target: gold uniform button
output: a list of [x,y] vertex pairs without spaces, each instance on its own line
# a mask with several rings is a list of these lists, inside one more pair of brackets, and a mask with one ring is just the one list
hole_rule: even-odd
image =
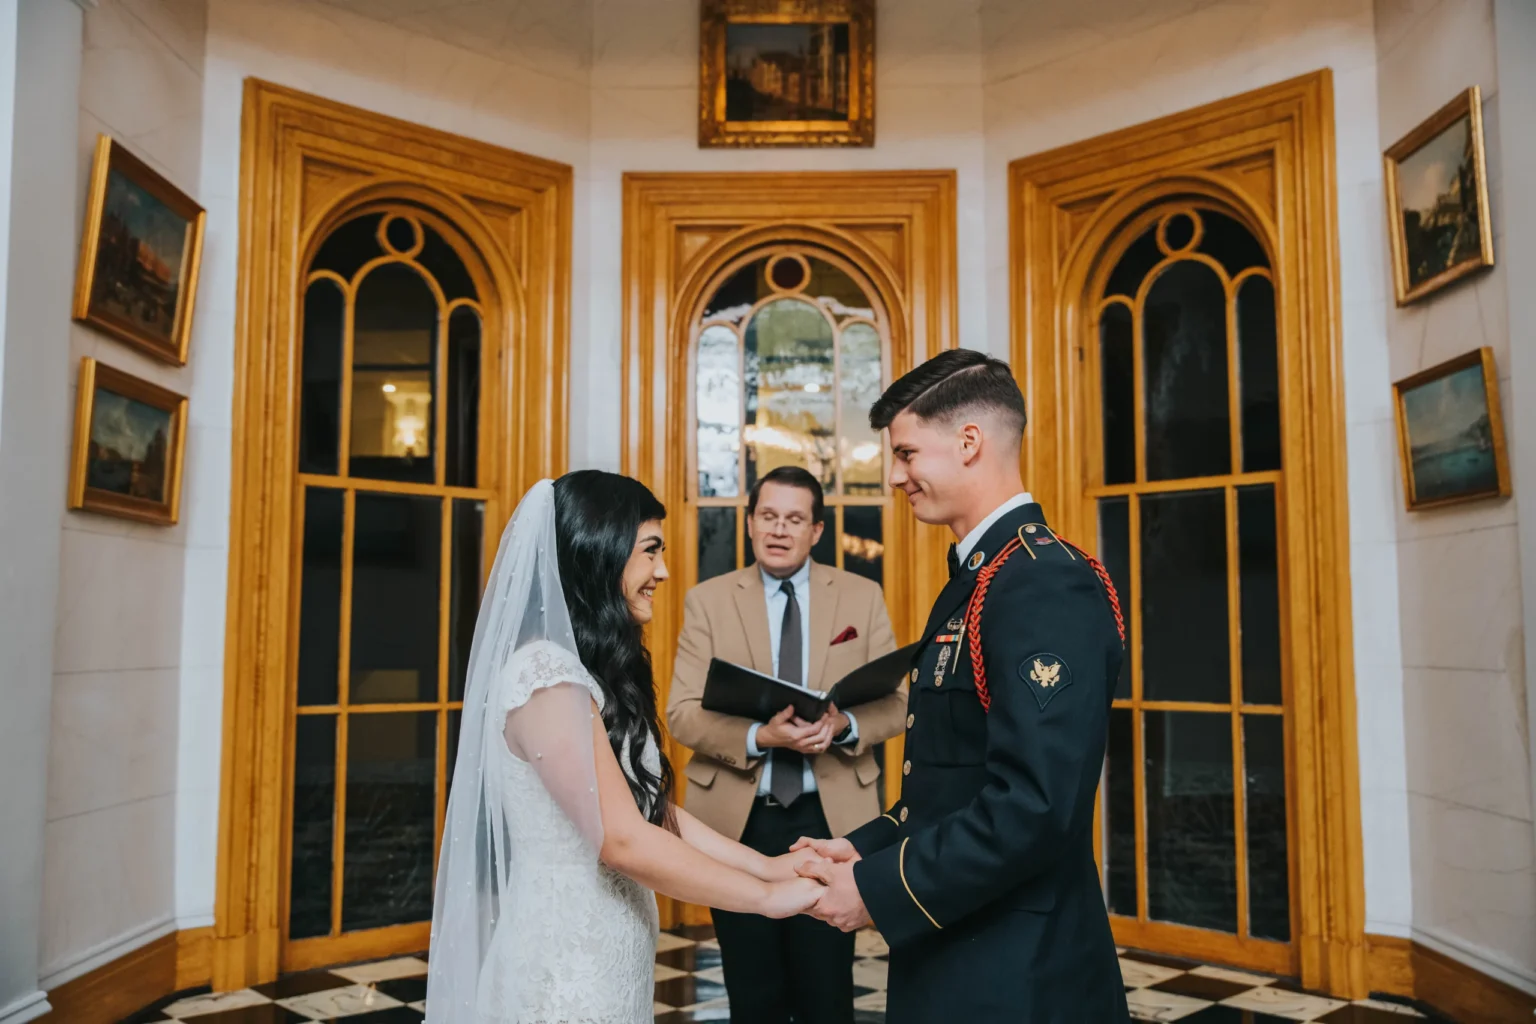
[[919,669],[914,667],[911,671],[910,680],[912,683],[916,683],[919,673]]
[[905,823],[908,817],[908,809],[904,807],[900,809],[899,817],[901,822]]
[[1026,532],[1032,534],[1037,531],[1037,527],[1033,525],[1028,525],[1024,528]]
[[906,720],[906,728],[911,729],[915,721],[915,715],[909,713]]
[[912,767],[911,760],[906,760],[903,765],[903,775],[910,775]]
[[942,673],[937,673],[935,677],[934,684],[935,688],[940,688],[943,684],[943,677]]

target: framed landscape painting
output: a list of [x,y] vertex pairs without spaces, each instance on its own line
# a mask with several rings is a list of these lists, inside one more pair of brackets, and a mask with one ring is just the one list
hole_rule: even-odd
[[96,144],[73,310],[73,318],[93,325],[152,356],[178,366],[186,363],[205,221],[203,208],[107,135],[99,135]]
[[1401,306],[1423,297],[1472,272],[1494,264],[1479,87],[1473,85],[1385,152],[1384,162],[1396,303]]
[[1483,347],[1414,375],[1394,384],[1398,429],[1407,507],[1411,511],[1511,493],[1495,366],[1491,349]]
[[874,141],[874,0],[702,0],[699,144],[704,147],[763,146],[872,146]]
[[187,398],[85,357],[79,374],[74,448],[68,507],[164,525],[178,521],[186,421]]

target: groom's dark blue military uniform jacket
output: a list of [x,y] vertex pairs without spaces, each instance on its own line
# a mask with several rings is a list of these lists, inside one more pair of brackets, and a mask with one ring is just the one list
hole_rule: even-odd
[[[1011,510],[988,529],[939,596],[931,613],[911,676],[901,800],[892,810],[847,836],[861,855],[854,878],[872,918],[892,948],[887,1013],[889,1023],[1102,1024],[1130,1019],[1093,853],[1094,805],[1105,749],[1109,708],[1124,654],[1114,609],[1100,577],[1081,552],[1058,540],[1035,503]],[[984,679],[979,690],[966,617],[980,577],[986,587],[978,624]],[[999,567],[987,569],[1016,539],[1018,543]]]

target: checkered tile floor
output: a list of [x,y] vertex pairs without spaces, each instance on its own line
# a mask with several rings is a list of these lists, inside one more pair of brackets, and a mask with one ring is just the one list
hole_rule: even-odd
[[[285,976],[269,984],[226,994],[179,993],[124,1020],[122,1024],[188,1021],[197,1024],[300,1024],[312,1021],[343,1021],[347,1024],[422,1024],[428,963],[423,955]],[[1287,981],[1131,951],[1121,951],[1121,966],[1132,1016],[1141,1021],[1184,1021],[1188,1024],[1288,1024],[1293,1021],[1332,1024],[1409,1024],[1414,1020],[1438,1020],[1399,1003],[1365,1000],[1352,1003],[1305,993]],[[730,1021],[718,947],[710,928],[683,928],[660,936],[655,974],[656,1024]],[[857,1024],[884,1024],[888,950],[877,933],[859,934],[854,972]]]

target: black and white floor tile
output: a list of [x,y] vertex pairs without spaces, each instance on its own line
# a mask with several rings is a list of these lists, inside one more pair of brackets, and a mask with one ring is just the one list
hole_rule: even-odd
[[[121,1024],[155,1024],[186,1021],[190,1024],[303,1024],[320,1021],[354,1024],[422,1024],[428,963],[423,955],[283,976],[275,982],[229,993],[179,993],[128,1018]],[[1180,1021],[1189,1024],[1290,1024],[1297,1021],[1325,1024],[1409,1024],[1433,1020],[1410,1006],[1377,1000],[1349,1002],[1306,993],[1290,983],[1270,977],[1121,950],[1121,969],[1133,1018],[1148,1021]],[[682,928],[660,936],[655,973],[655,1024],[687,1024],[730,1021],[719,950],[710,928]],[[888,949],[876,932],[859,934],[854,969],[856,1024],[884,1024]]]

